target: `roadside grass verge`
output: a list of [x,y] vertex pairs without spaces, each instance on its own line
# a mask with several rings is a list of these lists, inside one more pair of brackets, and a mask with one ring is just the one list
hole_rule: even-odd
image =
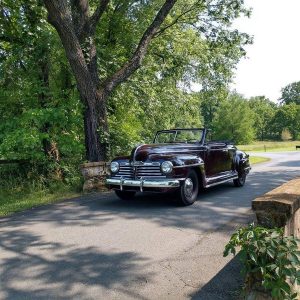
[[251,165],[265,162],[270,161],[271,159],[266,157],[256,156],[251,156],[250,154],[250,163]]
[[26,187],[22,186],[11,189],[0,189],[0,217],[7,216],[13,213],[36,207],[47,204],[58,202],[62,200],[78,196],[81,194],[69,186],[61,186],[54,188],[33,189]]
[[294,151],[296,150],[296,146],[300,145],[300,141],[257,141],[252,144],[246,145],[241,145],[237,146],[240,150],[244,151],[255,152],[277,152]]

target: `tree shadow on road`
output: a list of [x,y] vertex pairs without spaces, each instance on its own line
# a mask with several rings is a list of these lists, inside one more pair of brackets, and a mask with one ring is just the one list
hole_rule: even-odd
[[59,243],[52,243],[45,242],[38,236],[23,230],[13,230],[1,233],[0,250],[2,255],[0,265],[0,299],[86,299],[88,294],[90,298],[105,299],[105,290],[115,290],[118,294],[133,298],[137,296],[134,291],[129,290],[130,285],[135,282],[139,282],[140,287],[144,284],[151,278],[151,274],[146,274],[140,269],[142,265],[147,264],[147,260],[133,252],[109,253],[100,252],[100,248],[92,247],[82,248],[63,245]]

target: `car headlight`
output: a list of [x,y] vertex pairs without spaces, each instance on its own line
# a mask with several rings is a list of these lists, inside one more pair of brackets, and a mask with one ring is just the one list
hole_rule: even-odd
[[115,162],[111,162],[110,169],[112,173],[114,173],[118,172],[119,168],[119,163],[114,161]]
[[161,164],[161,169],[162,173],[167,174],[171,173],[173,169],[173,166],[172,162],[168,161],[166,161]]

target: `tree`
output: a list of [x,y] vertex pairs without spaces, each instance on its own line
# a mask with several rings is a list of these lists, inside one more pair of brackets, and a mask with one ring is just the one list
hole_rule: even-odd
[[289,131],[292,136],[293,140],[296,140],[299,134],[300,130],[300,105],[294,104],[296,103],[290,103],[292,104],[287,104],[282,106],[278,108],[274,117],[273,124],[274,131],[277,133],[278,138],[280,138],[283,131],[285,129],[289,130]]
[[220,87],[207,90],[204,90],[200,92],[201,105],[201,111],[204,119],[204,123],[206,127],[211,128],[215,119],[218,109],[222,102],[227,99],[229,93],[227,88],[225,87],[220,86]]
[[0,129],[0,158],[5,159],[29,160],[32,164],[26,166],[30,169],[33,165],[38,166],[41,176],[61,174],[67,159],[81,161],[83,150],[81,137],[82,135],[82,124],[81,106],[76,93],[74,93],[74,85],[70,71],[59,41],[51,25],[45,21],[46,12],[44,6],[40,1],[32,0],[25,1],[19,0],[3,1],[0,7]]
[[276,104],[271,101],[264,96],[260,96],[256,97],[253,97],[249,99],[249,105],[251,109],[254,113],[254,124],[255,124],[254,128],[256,132],[256,138],[262,141],[267,137],[269,137],[272,135],[271,128],[271,123],[275,114],[276,110]]
[[[48,12],[48,20],[56,29],[60,37],[70,64],[76,79],[77,84],[81,99],[85,105],[84,121],[85,129],[85,142],[88,160],[93,161],[105,160],[107,157],[107,141],[108,129],[106,103],[108,97],[111,93],[120,83],[124,81],[135,71],[139,68],[151,41],[160,26],[174,5],[177,0],[166,0],[159,10],[154,19],[145,31],[137,47],[130,60],[125,63],[120,69],[111,76],[100,83],[98,72],[95,38],[96,27],[108,5],[109,0],[101,0],[98,6],[92,16],[89,15],[90,9],[88,0],[76,0],[72,1],[62,0],[45,0],[44,2]],[[99,129],[101,130],[102,136],[99,135]]]
[[222,102],[217,111],[215,119],[213,123],[213,137],[218,139],[225,140],[231,140],[238,144],[243,144],[250,143],[254,138],[254,127],[253,129],[254,122],[253,113],[250,108],[248,102],[239,95],[237,94],[233,94],[228,97],[228,99]]
[[[195,1],[180,2],[173,14],[169,15],[177,0],[167,0],[162,4],[160,0],[152,3],[135,1],[114,1],[109,6],[109,0],[101,0],[91,16],[90,12],[96,3],[91,0],[91,6],[87,0],[74,0],[70,1],[64,0],[44,0],[48,13],[48,19],[58,32],[76,80],[81,99],[85,106],[84,121],[87,159],[91,161],[105,160],[107,156],[108,136],[107,103],[108,98],[115,90],[118,85],[128,79],[140,66],[148,50],[151,41],[154,37],[161,38],[170,27],[180,24],[184,27],[196,28],[199,35],[209,41],[204,49],[211,53],[218,52],[229,57],[228,65],[234,61],[233,56],[239,57],[243,50],[241,46],[248,42],[248,37],[233,30],[228,30],[232,20],[242,14],[248,15],[249,11],[244,8],[242,0],[231,1],[227,0],[220,0],[215,2]],[[96,44],[96,33],[98,25],[108,11],[112,13],[107,23],[110,24],[108,33],[110,41],[115,41],[113,25],[116,21],[115,14],[128,17],[135,21],[140,20],[140,30],[145,27],[140,39],[133,39],[130,54],[126,53],[120,67],[105,76],[99,76],[98,66],[107,61],[98,62],[97,56],[105,46]],[[137,18],[134,12],[141,7],[145,8],[148,15],[156,16],[151,21],[142,14]],[[109,58],[111,62],[117,52],[115,47]],[[214,68],[220,67],[217,58],[214,64]],[[164,22],[164,28],[160,27]],[[156,12],[152,11],[156,8]]]
[[280,102],[283,104],[289,104],[294,103],[300,105],[300,81],[298,81],[290,84],[283,88],[281,92],[282,93],[281,95]]

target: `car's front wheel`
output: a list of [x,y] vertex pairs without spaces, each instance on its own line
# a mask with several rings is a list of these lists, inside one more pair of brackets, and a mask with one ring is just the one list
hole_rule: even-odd
[[184,181],[180,189],[179,196],[181,205],[187,206],[193,204],[197,198],[197,197],[199,190],[199,186],[198,177],[195,171],[194,170],[190,170],[187,177]]
[[136,193],[135,191],[127,191],[115,190],[115,193],[120,199],[125,200],[129,200],[133,198],[134,198],[134,197]]
[[247,173],[243,172],[242,173],[238,175],[238,178],[233,180],[233,182],[236,187],[240,187],[244,186],[244,185],[246,181],[246,174]]

